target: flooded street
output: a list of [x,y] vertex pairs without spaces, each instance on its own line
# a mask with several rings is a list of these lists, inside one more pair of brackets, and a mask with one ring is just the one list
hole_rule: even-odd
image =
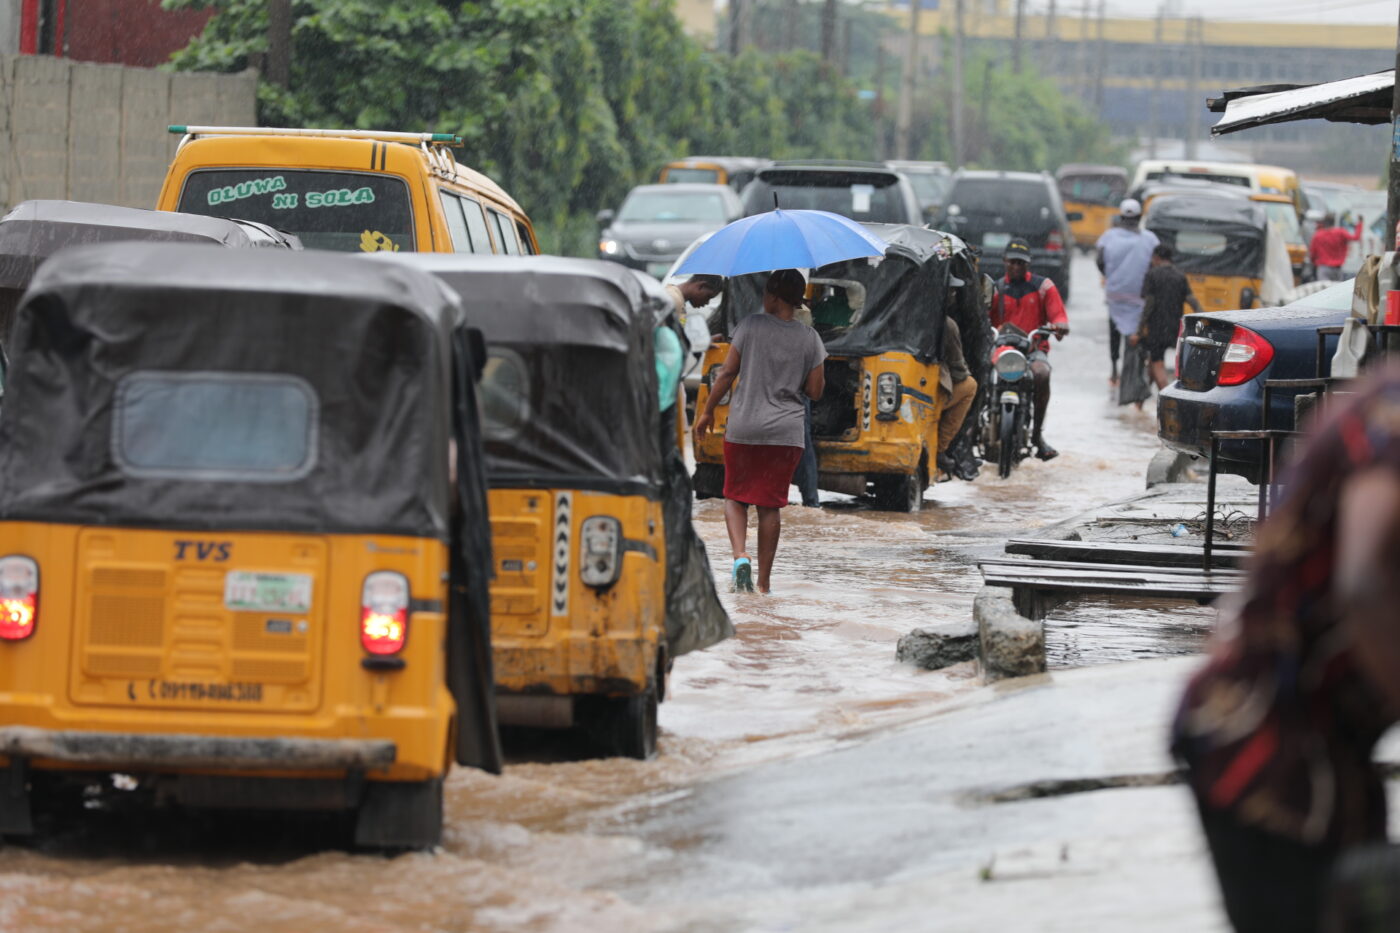
[[[1149,883],[1135,857],[1168,859],[1190,890],[1203,889],[1184,796],[1171,787],[1080,795],[1052,812],[1043,802],[979,807],[967,802],[967,788],[1097,771],[1158,773],[1169,767],[1154,724],[1174,697],[1189,660],[1156,660],[1143,680],[1112,666],[1062,675],[1076,688],[1040,709],[1032,686],[1007,703],[986,705],[999,689],[982,687],[969,663],[929,673],[895,662],[895,642],[912,628],[967,619],[981,580],[975,561],[1001,552],[1004,540],[1142,491],[1147,463],[1158,448],[1152,402],[1142,414],[1109,401],[1106,314],[1094,264],[1077,256],[1068,338],[1053,347],[1054,393],[1045,433],[1062,455],[1048,464],[1029,459],[1005,482],[987,468],[975,483],[948,482],[930,489],[917,516],[877,512],[866,502],[825,493],[823,509],[788,508],[772,597],[722,593],[738,636],[710,650],[678,659],[661,714],[661,753],[656,759],[561,762],[519,751],[501,777],[457,769],[448,783],[448,827],[441,852],[388,858],[352,855],[325,843],[319,825],[108,817],[40,844],[0,849],[0,931],[360,931],[653,930],[979,928],[988,920],[1055,909],[1054,877],[1126,863],[1122,878],[1091,882],[1123,899]],[[1051,674],[1118,661],[1179,656],[1197,651],[1213,612],[1191,604],[1087,600],[1058,607],[1046,621]],[[698,503],[697,525],[722,576],[729,564],[721,503]],[[1012,844],[1041,832],[1093,836],[1087,856]],[[1035,929],[1109,929],[1122,904],[1110,897],[1098,920],[1047,920]],[[1138,929],[1211,929],[1199,897],[1190,911]],[[1149,836],[1113,840],[1110,826],[1125,812],[1143,813]],[[985,883],[973,897],[960,894],[990,851],[983,881],[1024,876],[1014,892]],[[1152,875],[1151,893],[1136,908],[1146,917],[1171,901],[1171,887]],[[1028,724],[1031,715],[1074,726],[1075,740],[1062,743]]]

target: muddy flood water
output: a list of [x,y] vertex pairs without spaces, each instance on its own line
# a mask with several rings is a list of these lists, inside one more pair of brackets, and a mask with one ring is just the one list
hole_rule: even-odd
[[[1054,394],[1046,434],[1062,455],[1050,464],[1029,459],[1005,482],[986,469],[976,482],[936,485],[918,515],[886,514],[845,496],[825,495],[823,509],[788,508],[772,597],[723,595],[738,636],[710,650],[678,659],[661,714],[661,748],[656,760],[559,761],[533,743],[516,750],[503,776],[456,770],[448,782],[446,835],[441,851],[389,858],[347,853],[315,822],[110,815],[77,823],[38,845],[0,848],[0,930],[301,933],[305,931],[422,931],[799,929],[790,925],[721,921],[745,914],[715,891],[756,902],[770,895],[750,874],[730,885],[723,860],[702,863],[709,882],[689,889],[672,874],[686,856],[714,827],[673,825],[661,837],[633,831],[667,804],[721,779],[741,789],[746,772],[778,762],[805,762],[820,770],[824,753],[934,717],[980,687],[970,664],[928,673],[895,662],[897,638],[920,625],[967,619],[981,581],[975,561],[1000,552],[1005,539],[1142,491],[1147,463],[1158,447],[1152,401],[1144,414],[1112,405],[1109,395],[1106,320],[1095,268],[1080,256],[1070,306],[1072,335],[1053,348]],[[1058,607],[1046,623],[1052,668],[1069,668],[1195,652],[1214,614],[1190,603],[1082,601]],[[720,503],[708,500],[696,506],[697,524],[721,575],[729,563]],[[799,845],[779,857],[793,867],[817,857]],[[813,824],[823,820],[824,799],[814,795],[808,813]],[[772,888],[789,885],[775,873]]]

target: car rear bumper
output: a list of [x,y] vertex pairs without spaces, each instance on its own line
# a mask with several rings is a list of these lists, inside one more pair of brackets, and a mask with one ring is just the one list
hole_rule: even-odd
[[398,754],[395,742],[383,739],[322,739],[56,730],[25,726],[0,727],[0,756],[39,759],[77,765],[148,770],[181,769],[209,769],[240,771],[362,771],[392,766]]
[[[1209,457],[1212,432],[1257,430],[1260,426],[1262,398],[1254,385],[1218,387],[1203,391],[1191,391],[1174,384],[1161,391],[1158,402],[1159,437],[1168,447],[1203,458]],[[1259,441],[1238,440],[1222,442],[1220,450],[1220,472],[1251,475],[1260,453]]]

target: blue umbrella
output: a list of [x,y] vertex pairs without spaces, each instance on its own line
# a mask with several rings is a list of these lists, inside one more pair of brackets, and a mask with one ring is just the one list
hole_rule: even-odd
[[694,250],[675,274],[714,274],[728,277],[787,268],[813,269],[842,260],[885,255],[886,244],[855,221],[825,210],[776,210],[740,219],[719,230]]

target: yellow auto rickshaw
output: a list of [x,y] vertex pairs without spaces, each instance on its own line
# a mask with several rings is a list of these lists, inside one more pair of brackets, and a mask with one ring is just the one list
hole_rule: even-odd
[[392,259],[434,274],[461,295],[468,322],[483,333],[488,350],[481,385],[495,570],[491,591],[494,662],[499,714],[503,724],[578,730],[596,754],[648,758],[656,751],[657,705],[664,698],[668,671],[676,656],[709,646],[734,633],[718,598],[702,545],[690,524],[691,490],[676,445],[675,403],[663,418],[653,352],[653,330],[673,306],[658,282],[639,272],[600,260],[416,255]]
[[[963,242],[953,235],[907,225],[863,224],[888,247],[882,260],[849,260],[814,270],[809,280],[812,324],[823,339],[829,355],[824,365],[827,386],[822,398],[812,404],[812,424],[821,488],[854,496],[873,494],[879,508],[918,511],[932,475],[943,401],[939,393],[945,314],[959,322],[968,361],[986,359],[985,320],[978,297],[980,290],[975,257]],[[707,406],[709,390],[729,351],[728,335],[745,315],[760,313],[766,273],[730,279],[711,328],[720,328],[705,358],[697,411]],[[718,497],[723,489],[723,442],[729,402],[723,398],[715,410],[713,431],[699,439],[695,452],[697,494]],[[963,424],[976,422],[974,410]]]
[[1276,305],[1293,286],[1292,269],[1285,242],[1269,220],[1265,205],[1246,197],[1183,195],[1164,195],[1155,199],[1145,217],[1144,226],[1173,249],[1174,263],[1187,277],[1205,312]]
[[1127,191],[1127,171],[1117,166],[1086,164],[1068,164],[1060,168],[1056,175],[1059,190],[1067,214],[1079,213],[1079,219],[1071,220],[1070,225],[1076,245],[1085,250],[1093,249],[1099,237],[1111,227],[1118,215],[1118,208]]
[[486,585],[491,574],[485,487],[473,381],[477,366],[455,296],[420,272],[323,253],[122,243],[68,249],[41,267],[16,317],[0,445],[0,758],[7,790],[0,797],[0,833],[32,833],[31,801],[67,787],[195,808],[344,811],[353,814],[357,844],[372,847],[431,847],[441,838],[443,778],[453,762],[499,772]]

